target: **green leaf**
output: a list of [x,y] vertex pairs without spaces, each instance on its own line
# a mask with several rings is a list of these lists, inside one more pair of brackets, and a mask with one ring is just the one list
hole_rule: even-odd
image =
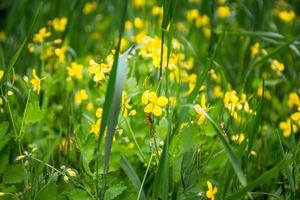
[[5,121],[1,123],[0,126],[0,151],[2,150],[5,145],[9,142],[12,137],[12,135],[11,134],[7,134],[8,129],[9,125],[9,123]]
[[24,117],[24,124],[30,124],[35,123],[41,120],[43,115],[43,113],[41,109],[40,108],[38,99],[35,94],[32,94],[32,96],[30,102],[28,104],[27,110]]
[[43,199],[51,200],[55,200],[57,199],[58,189],[56,185],[49,183],[51,184],[49,184],[40,191],[39,192],[37,195],[36,200],[45,200]]
[[83,190],[78,188],[75,188],[71,190],[66,194],[69,199],[72,200],[88,200],[92,199],[87,192]]
[[[126,158],[127,157],[122,156],[120,162],[121,167],[134,186],[137,192],[138,193],[141,187],[141,182],[137,174],[133,168],[130,163]],[[146,199],[144,191],[142,190],[140,197],[141,200],[145,200]]]
[[3,183],[7,184],[11,184],[20,183],[24,180],[24,172],[22,164],[16,164],[18,165],[13,165],[7,169],[4,173],[3,178]]
[[126,186],[118,184],[119,185],[115,185],[111,187],[106,191],[105,195],[104,200],[111,200],[115,199],[115,198],[123,193],[127,188]]

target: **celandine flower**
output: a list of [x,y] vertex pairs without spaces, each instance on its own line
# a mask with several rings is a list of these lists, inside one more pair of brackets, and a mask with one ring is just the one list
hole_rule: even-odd
[[197,103],[194,107],[194,109],[199,116],[198,121],[197,119],[197,124],[200,125],[202,125],[204,122],[206,118],[206,116],[202,113],[200,108],[202,108],[206,113],[209,109],[208,105],[207,107],[206,104],[206,99],[204,95],[201,98],[201,106],[198,104]]
[[145,91],[142,97],[142,103],[147,106],[144,108],[144,112],[148,114],[152,113],[156,116],[161,116],[162,114],[162,107],[168,104],[168,100],[167,98],[163,96],[157,97],[157,94],[154,92],[149,92],[148,90],[146,91]]
[[212,199],[210,200],[214,200],[215,199],[215,195],[217,192],[217,187],[212,185],[213,184],[209,181],[207,181],[208,190],[207,190],[206,194],[207,198]]
[[79,90],[77,93],[76,91],[75,98],[75,102],[77,105],[81,105],[83,101],[87,100],[88,99],[88,95],[85,89],[83,89]]
[[45,78],[41,78],[41,80],[37,75],[35,69],[32,70],[33,79],[31,81],[32,86],[34,91],[38,94],[40,93],[41,87],[41,81]]

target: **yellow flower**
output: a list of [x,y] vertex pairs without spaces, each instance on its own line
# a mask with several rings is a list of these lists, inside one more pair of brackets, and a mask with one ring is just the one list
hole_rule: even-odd
[[62,32],[65,30],[68,20],[66,17],[62,17],[64,18],[59,18],[61,19],[57,18],[53,19],[52,24],[53,27],[55,31]]
[[77,105],[81,105],[83,101],[84,101],[88,99],[88,95],[85,89],[83,89],[79,90],[77,93],[76,91],[75,97],[75,101]]
[[105,63],[97,64],[92,58],[89,62],[89,72],[92,74],[94,74],[93,80],[96,82],[99,81],[104,80],[106,75],[111,71],[110,63],[111,64],[110,56],[109,55],[106,59],[106,63],[107,61],[109,64]]
[[151,12],[153,16],[157,16],[162,17],[163,15],[163,11],[162,7],[156,6],[153,7]]
[[238,115],[237,114],[236,109],[241,107],[241,105],[239,101],[239,97],[237,95],[235,90],[229,90],[231,91],[227,91],[224,96],[224,105],[228,110],[230,114],[233,118],[237,120],[238,119]]
[[[265,98],[270,100],[271,98],[271,94],[269,90],[265,89],[264,90],[264,96]],[[263,89],[261,85],[260,85],[257,90],[257,95],[260,97],[262,97],[263,93]]]
[[260,49],[260,43],[256,42],[255,44],[251,46],[251,57],[253,58],[259,53]]
[[217,11],[218,15],[221,19],[224,19],[230,16],[231,12],[229,7],[227,6],[222,6],[218,7]]
[[215,198],[215,194],[217,193],[217,187],[215,186],[213,187],[212,183],[209,181],[207,181],[207,185],[208,189],[206,192],[206,197],[212,200],[216,199]]
[[87,2],[84,6],[83,10],[82,10],[85,15],[87,15],[94,11],[94,9],[95,11],[97,7],[97,3],[95,2]]
[[245,137],[243,133],[239,133],[241,134],[233,135],[232,134],[231,140],[232,140],[239,143],[239,144],[243,142],[245,138]]
[[67,67],[68,73],[69,76],[72,77],[76,77],[76,78],[81,80],[82,79],[82,75],[83,67],[82,65],[74,62],[72,62],[71,65],[71,67]]
[[199,116],[198,121],[197,119],[197,124],[200,125],[202,125],[204,122],[206,118],[206,116],[202,113],[200,108],[202,108],[205,112],[209,111],[209,107],[206,106],[206,99],[204,95],[201,98],[201,106],[198,104],[197,103],[194,107],[194,109]]
[[294,105],[296,106],[300,106],[300,99],[297,93],[295,92],[293,92],[289,94],[288,105],[289,107],[293,107]]
[[188,11],[187,14],[187,20],[190,22],[196,20],[200,15],[199,16],[199,11],[196,9],[192,9]]
[[297,112],[296,112],[291,115],[291,119],[295,121],[300,124],[299,121],[300,123],[300,107],[298,107]]
[[134,24],[135,28],[139,29],[143,29],[145,25],[144,19],[143,21],[141,18],[137,17],[134,19]]
[[4,73],[4,71],[2,70],[0,70],[0,82],[2,80]]
[[34,35],[33,40],[35,42],[41,43],[44,42],[44,39],[52,35],[51,34],[51,33],[46,31],[48,30],[44,27],[40,29],[39,32]]
[[134,0],[133,3],[136,8],[140,8],[144,6],[146,2],[145,0]]
[[282,11],[278,13],[278,17],[283,21],[287,23],[292,22],[295,17],[295,12],[291,10],[289,11]]
[[168,104],[168,100],[167,98],[163,96],[157,97],[157,94],[154,92],[152,92],[146,91],[147,94],[143,93],[146,94],[142,96],[142,103],[146,105],[145,109],[144,107],[144,112],[148,114],[151,113],[152,113],[156,116],[160,116],[162,113],[162,107]]
[[91,124],[91,132],[95,134],[97,136],[98,136],[100,128],[101,122],[101,121],[99,118],[96,122],[96,123]]
[[32,72],[33,79],[31,81],[32,86],[34,91],[38,94],[40,93],[41,87],[41,81],[45,78],[41,78],[41,80],[37,75],[35,69],[33,69]]
[[285,68],[284,64],[280,63],[278,60],[274,59],[273,61],[272,59],[271,66],[272,70],[273,70],[278,74],[276,75],[280,75]]
[[128,97],[125,96],[127,96],[125,91],[122,91],[122,105],[121,107],[123,116],[126,117],[128,116],[128,110],[132,108],[133,107],[129,104],[130,100],[126,98]]
[[56,48],[54,51],[55,55],[57,56],[60,63],[64,62],[65,60],[65,53],[67,49],[64,47],[60,48]]
[[215,97],[221,98],[223,95],[223,94],[221,86],[218,85],[213,88],[213,93]]
[[6,40],[6,35],[4,31],[0,31],[0,42],[2,42]]
[[284,137],[288,137],[290,136],[292,131],[295,133],[296,133],[298,129],[296,125],[292,124],[292,122],[289,118],[288,120],[284,122],[280,122],[279,126],[281,130],[282,128]]

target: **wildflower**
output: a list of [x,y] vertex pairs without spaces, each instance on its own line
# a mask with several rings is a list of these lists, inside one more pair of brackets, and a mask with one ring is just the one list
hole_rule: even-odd
[[129,104],[130,100],[125,96],[127,96],[125,91],[122,91],[122,104],[121,102],[122,106],[121,107],[123,116],[126,117],[128,116],[128,109],[130,109],[133,107]]
[[197,19],[199,16],[199,11],[196,9],[191,9],[193,10],[189,10],[187,13],[187,20],[190,22]]
[[74,62],[72,62],[70,67],[67,67],[68,73],[69,76],[71,77],[75,77],[80,80],[82,79],[82,75],[83,67],[82,65]]
[[34,91],[38,94],[40,93],[41,87],[41,81],[45,78],[41,78],[41,80],[37,75],[35,69],[32,70],[33,79],[31,81],[32,86]]
[[221,86],[218,85],[213,88],[213,93],[215,97],[221,98],[223,95],[223,94]]
[[6,40],[6,35],[4,31],[0,31],[0,42],[2,42]]
[[85,89],[83,89],[79,90],[77,93],[76,91],[75,97],[75,101],[77,105],[81,105],[83,101],[84,101],[88,99],[88,95]]
[[232,140],[239,143],[239,144],[243,142],[245,138],[244,133],[239,133],[241,134],[233,135],[232,134],[231,140]]
[[44,39],[52,35],[51,34],[51,33],[46,31],[48,30],[44,27],[42,28],[38,31],[39,32],[35,34],[33,38],[33,41],[36,42],[40,43],[44,42]]
[[57,18],[53,19],[52,24],[53,27],[55,31],[62,32],[64,32],[65,29],[68,21],[66,17],[62,17],[64,18],[59,18],[61,19]]
[[207,185],[208,189],[206,192],[206,197],[212,200],[216,199],[215,198],[215,194],[217,193],[217,187],[215,186],[213,187],[212,183],[209,181],[207,181]]
[[300,106],[300,99],[297,93],[295,92],[293,92],[289,94],[288,105],[289,107],[293,107],[294,105],[296,106]]
[[289,118],[288,120],[284,122],[280,122],[279,126],[281,130],[282,128],[284,137],[289,137],[291,135],[292,131],[295,133],[296,133],[298,129],[296,125],[292,124],[292,122]]
[[127,31],[131,29],[132,27],[132,22],[128,20],[126,20],[125,23],[125,30]]
[[144,6],[146,2],[145,0],[134,0],[133,3],[136,8],[140,8]]
[[109,67],[106,63],[102,63],[100,64],[96,63],[92,58],[89,62],[89,72],[92,74],[94,74],[93,80],[96,82],[101,81],[105,79],[105,75],[109,73],[111,69]]
[[292,22],[295,17],[295,12],[291,10],[289,11],[282,11],[278,13],[278,17],[283,21],[287,23]]
[[230,114],[234,119],[238,119],[238,116],[236,110],[235,112],[236,108],[237,108],[241,106],[240,102],[235,90],[229,90],[231,91],[227,91],[224,96],[224,104],[226,108],[227,108],[230,113]]
[[2,70],[0,70],[0,82],[2,80],[4,73],[4,71]]
[[94,106],[92,102],[89,102],[86,107],[87,110],[89,111],[93,110]]
[[300,121],[300,107],[298,107],[297,110],[297,112],[296,112],[291,115],[291,119],[299,123]]
[[257,90],[257,95],[260,97],[262,97],[263,93],[264,92],[264,97],[267,99],[271,99],[271,94],[269,90],[265,89],[264,90],[263,92],[263,89],[261,85],[260,85]]
[[195,25],[197,26],[195,27],[203,27],[209,25],[210,21],[210,18],[206,15],[199,15],[196,19]]
[[96,122],[96,123],[91,124],[91,133],[93,133],[97,136],[98,136],[100,128],[101,122],[101,121],[99,118]]
[[163,15],[163,11],[162,7],[156,6],[153,7],[151,12],[153,16],[157,16],[162,17]]
[[99,120],[100,119],[102,118],[103,110],[102,108],[98,108],[96,111],[96,116]]
[[202,125],[204,122],[206,118],[206,116],[201,111],[202,108],[206,113],[209,109],[210,108],[206,106],[206,99],[204,95],[201,98],[201,106],[198,104],[197,103],[194,107],[194,109],[199,116],[197,123],[198,125]]
[[64,47],[60,48],[56,48],[54,51],[55,55],[57,56],[60,63],[64,62],[65,60],[65,53],[67,49]]
[[95,2],[87,2],[84,6],[83,10],[82,10],[85,15],[87,15],[94,11],[94,9],[95,11],[97,7],[97,3]]
[[102,108],[98,108],[96,111],[96,117],[98,118],[96,122],[96,123],[91,124],[91,133],[93,133],[97,136],[98,136],[100,128],[102,115],[103,114],[103,110]]
[[229,7],[227,6],[222,6],[218,7],[217,11],[218,15],[221,19],[224,19],[230,16],[231,12]]
[[142,99],[142,103],[146,105],[145,109],[144,107],[144,112],[148,114],[151,113],[152,113],[156,116],[160,116],[162,113],[162,107],[168,104],[168,100],[167,98],[163,96],[157,97],[157,95],[155,92],[151,92],[147,91],[143,94]]
[[256,42],[255,44],[251,46],[251,57],[253,58],[259,53],[260,49],[260,43]]
[[143,29],[145,25],[145,23],[141,18],[137,17],[134,19],[134,24],[135,28],[139,29]]
[[280,75],[284,69],[285,68],[284,64],[280,63],[278,60],[274,59],[273,61],[272,59],[271,66],[272,70],[273,70],[278,74],[276,75]]

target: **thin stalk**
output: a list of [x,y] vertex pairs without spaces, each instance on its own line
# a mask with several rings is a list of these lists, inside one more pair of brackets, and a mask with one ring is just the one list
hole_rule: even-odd
[[128,119],[125,118],[125,121],[129,130],[129,132],[131,135],[134,141],[135,145],[136,145],[141,156],[143,160],[144,163],[145,161],[145,157],[136,139],[130,124],[128,120]]
[[149,170],[152,160],[153,156],[153,154],[152,152],[148,163],[148,165],[142,181],[139,191],[138,195],[137,200],[139,200],[141,195],[144,184]]

